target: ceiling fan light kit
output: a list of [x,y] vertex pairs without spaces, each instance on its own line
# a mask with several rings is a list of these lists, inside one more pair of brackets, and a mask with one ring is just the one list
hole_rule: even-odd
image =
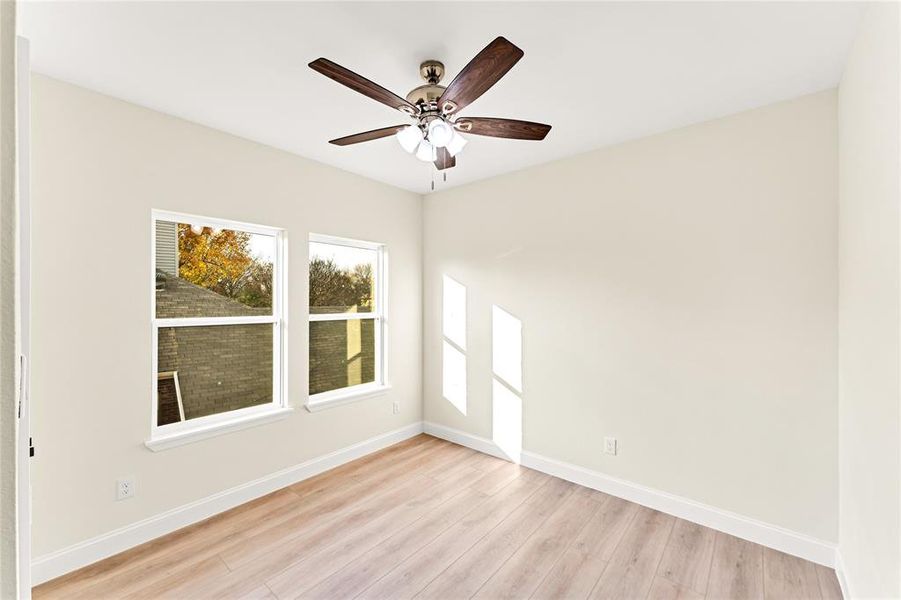
[[434,118],[429,122],[427,139],[436,147],[446,147],[451,140],[455,132],[451,126],[441,118]]
[[409,153],[415,152],[420,143],[424,138],[423,133],[419,127],[414,125],[410,125],[399,129],[395,135],[398,141],[404,150]]
[[446,148],[450,155],[454,157],[462,151],[467,142],[465,138],[454,131],[453,135],[449,143],[447,144]]
[[427,162],[433,162],[437,160],[437,149],[427,141],[422,141],[419,145],[415,155],[417,159]]
[[523,57],[523,51],[502,37],[497,37],[467,64],[447,87],[439,85],[445,73],[444,64],[436,60],[425,61],[420,66],[420,75],[426,83],[415,88],[402,98],[373,82],[325,58],[320,58],[308,64],[311,68],[335,81],[407,115],[417,121],[412,125],[387,127],[331,140],[332,144],[344,146],[377,139],[394,135],[404,150],[422,160],[433,163],[439,171],[456,166],[455,158],[468,142],[459,132],[510,139],[531,140],[543,140],[551,129],[551,125],[510,119],[477,117],[458,117],[457,113],[483,94],[511,69]]

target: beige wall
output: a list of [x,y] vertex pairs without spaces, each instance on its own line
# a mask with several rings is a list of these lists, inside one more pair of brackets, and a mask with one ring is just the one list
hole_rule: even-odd
[[[837,257],[837,169],[836,92],[828,91],[427,196],[424,211],[424,379],[426,420],[491,438],[491,310],[494,303],[523,321],[523,448],[832,542],[837,541]],[[465,415],[442,397],[441,282],[444,273],[468,287],[468,403]],[[616,457],[603,454],[602,436],[618,437],[621,452]]]
[[[368,438],[421,420],[421,197],[317,163],[41,76],[33,77],[33,376],[34,436],[39,450],[33,464],[34,556],[40,556]],[[152,207],[284,227],[289,238],[289,400],[298,410],[288,419],[156,453],[143,447],[150,431],[150,212]],[[301,408],[307,396],[306,243],[310,231],[387,243],[391,266],[389,376],[393,389],[384,396],[312,414]],[[136,478],[136,498],[115,502],[115,479],[129,474]],[[392,415],[391,402],[400,401],[400,414]]]
[[17,585],[16,459],[16,400],[15,396],[16,350],[15,276],[16,253],[15,242],[15,208],[16,138],[15,115],[16,90],[15,83],[15,2],[1,1],[0,6],[0,598],[14,598],[17,594]]
[[839,278],[840,552],[850,590],[855,598],[901,597],[901,390],[899,386],[899,337],[901,297],[899,290],[899,176],[899,106],[899,5],[885,2],[871,7],[865,13],[839,88],[838,116],[840,169]]

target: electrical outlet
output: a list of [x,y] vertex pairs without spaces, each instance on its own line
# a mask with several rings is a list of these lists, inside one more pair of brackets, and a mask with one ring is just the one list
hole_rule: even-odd
[[616,438],[610,437],[604,437],[604,451],[606,454],[615,455],[617,454],[617,442]]
[[394,401],[392,406],[393,414],[399,414],[400,410],[400,405],[399,401]]
[[135,483],[133,478],[117,479],[117,500],[122,500],[134,497],[135,493]]

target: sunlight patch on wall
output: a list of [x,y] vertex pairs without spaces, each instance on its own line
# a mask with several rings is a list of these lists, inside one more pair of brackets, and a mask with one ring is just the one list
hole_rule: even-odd
[[522,321],[495,305],[492,309],[492,367],[494,375],[501,379],[517,392],[522,392]]
[[495,378],[492,383],[492,440],[509,459],[515,462],[520,462],[522,447],[522,403],[520,397]]
[[466,287],[444,274],[443,281],[442,326],[443,330],[442,394],[444,398],[448,401],[463,415],[467,415],[467,364],[465,352],[466,346]]
[[443,336],[462,350],[466,351],[466,287],[444,274],[443,279]]
[[515,462],[520,462],[522,447],[522,345],[522,322],[496,305],[492,307],[492,368],[493,372],[492,391],[492,438],[494,442],[507,457]]
[[445,339],[443,346],[443,396],[447,400],[465,416],[467,409],[466,384],[466,356]]

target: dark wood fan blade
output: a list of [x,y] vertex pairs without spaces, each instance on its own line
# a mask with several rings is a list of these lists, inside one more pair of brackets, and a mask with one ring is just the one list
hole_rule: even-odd
[[455,161],[455,157],[451,156],[446,148],[441,147],[437,149],[437,158],[434,163],[438,170],[443,170],[454,167],[456,163]]
[[479,135],[511,139],[530,140],[543,140],[551,129],[550,125],[532,122],[500,118],[470,117],[461,117],[453,124],[459,131]]
[[395,134],[400,129],[406,127],[406,125],[398,125],[387,127],[351,135],[329,141],[329,143],[340,146],[345,146],[387,137]]
[[481,51],[463,68],[446,89],[439,100],[438,105],[444,112],[449,113],[461,110],[482,95],[509,71],[523,55],[523,51],[504,38],[499,36]]
[[411,103],[377,84],[325,58],[320,58],[308,64],[310,68],[354,90],[394,109],[410,114],[416,114],[417,110]]

